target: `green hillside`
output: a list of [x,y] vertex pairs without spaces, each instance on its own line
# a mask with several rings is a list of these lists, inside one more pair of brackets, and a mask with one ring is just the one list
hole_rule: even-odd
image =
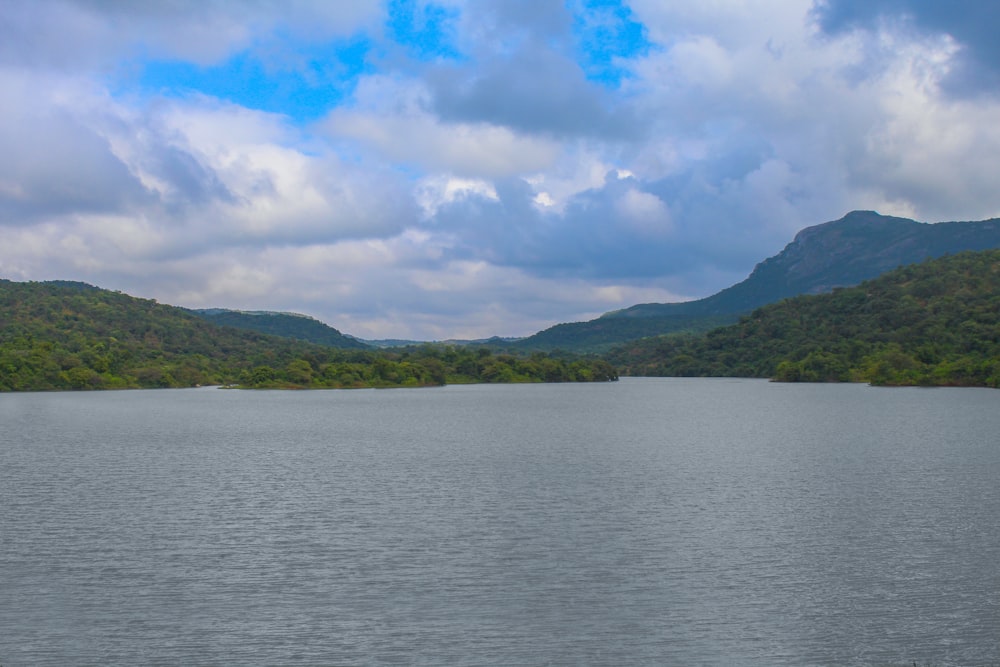
[[223,309],[199,309],[190,312],[217,325],[227,326],[329,346],[346,349],[367,349],[371,347],[356,339],[348,336],[318,320],[308,316],[292,313],[260,311],[243,311]]
[[617,379],[613,368],[606,361],[555,358],[537,354],[527,358],[496,354],[487,349],[430,346],[400,351],[344,350],[217,325],[184,310],[77,282],[18,283],[0,279],[0,391],[174,387],[226,384],[248,387],[309,388],[423,386],[460,382],[600,381]]
[[945,255],[1000,247],[1000,219],[969,222],[920,223],[909,219],[881,215],[872,211],[854,211],[840,219],[804,229],[778,254],[758,264],[748,278],[709,297],[683,303],[649,303],[607,313],[592,321],[557,325],[526,338],[516,344],[519,349],[562,349],[580,352],[602,352],[613,346],[642,337],[681,332],[699,333],[733,321],[756,308],[795,295],[827,293],[837,287],[852,286],[898,267]]
[[769,377],[785,381],[858,381],[887,385],[943,385],[1000,386],[1000,250],[964,253],[903,267],[855,287],[838,289],[831,294],[800,296],[761,308],[732,325],[698,336],[666,336],[632,343],[614,350],[606,356],[624,375]]
[[546,351],[563,350],[589,354],[602,354],[616,346],[633,340],[671,333],[700,333],[736,321],[739,315],[702,315],[675,314],[671,315],[629,318],[617,318],[603,317],[585,322],[558,324],[519,341],[507,344],[507,348],[517,350],[539,350]]

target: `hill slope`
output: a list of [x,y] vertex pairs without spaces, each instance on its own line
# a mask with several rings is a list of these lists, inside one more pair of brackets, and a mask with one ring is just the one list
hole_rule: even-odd
[[217,325],[226,326],[294,339],[344,349],[369,349],[369,346],[358,340],[348,336],[320,321],[308,316],[292,313],[261,311],[242,311],[223,309],[197,309],[190,312]]
[[427,386],[455,382],[603,381],[616,379],[614,368],[601,359],[575,360],[534,355],[529,359],[494,354],[488,349],[431,347],[396,352],[340,349],[213,324],[185,310],[79,283],[18,283],[0,279],[0,391],[161,387],[176,387],[215,384],[236,384],[247,387],[304,388]]
[[735,321],[738,315],[791,296],[829,292],[836,287],[855,285],[899,266],[969,250],[982,250],[1000,247],[1000,219],[972,222],[920,223],[909,219],[885,216],[869,211],[855,211],[838,220],[804,229],[778,254],[758,264],[747,279],[704,299],[682,303],[642,304],[608,313],[593,321],[558,325],[522,340],[516,346],[526,349],[551,349],[555,347],[577,351],[596,351],[642,337],[682,331],[704,331],[722,323]]
[[19,283],[0,280],[0,389],[28,389],[183,386],[235,381],[241,367],[271,359],[294,358],[295,347],[290,341],[269,338],[260,334],[218,327],[184,310],[75,282]]
[[670,333],[699,333],[736,321],[737,314],[711,315],[676,313],[659,316],[652,316],[612,318],[604,316],[587,322],[562,323],[507,345],[507,349],[552,351],[561,350],[577,353],[587,353],[598,354],[606,352],[615,346],[630,341]]
[[698,336],[667,336],[635,342],[615,350],[606,357],[627,375],[770,377],[787,381],[863,381],[878,384],[911,384],[1000,386],[1000,250],[963,253],[900,268],[855,287],[839,289],[830,294],[800,296],[762,307],[733,325]]

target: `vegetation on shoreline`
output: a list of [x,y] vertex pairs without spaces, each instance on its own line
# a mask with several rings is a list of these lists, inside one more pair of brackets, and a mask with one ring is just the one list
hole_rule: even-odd
[[697,335],[669,335],[637,341],[610,351],[603,359],[538,352],[528,355],[473,346],[431,344],[380,350],[342,349],[217,325],[182,309],[78,283],[17,283],[0,280],[0,391],[169,387],[220,385],[260,388],[418,387],[451,383],[607,381],[622,375],[763,377],[784,381],[850,381],[886,385],[1000,386],[1000,250],[964,253],[899,268],[873,280],[828,294],[796,297],[758,309],[735,324]]
[[281,367],[264,365],[246,369],[240,373],[236,385],[245,388],[341,388],[441,386],[447,384],[615,381],[618,376],[613,366],[601,359],[564,359],[543,354],[521,357],[505,354],[494,354],[490,349],[453,346],[425,345],[401,350],[347,352],[329,351],[304,355]]
[[460,382],[529,382],[606,381],[618,378],[613,367],[603,360],[559,357],[541,354],[519,357],[478,348],[430,346],[382,351],[341,349],[216,325],[182,309],[79,283],[18,283],[0,280],[0,391],[112,389],[224,385],[259,388],[328,388],[432,386]]
[[615,349],[605,357],[624,375],[764,377],[784,381],[852,381],[883,385],[1000,386],[1000,250],[965,253],[898,268],[876,279],[828,294],[797,297],[757,309],[734,325],[719,328],[700,336],[666,336],[648,339]]

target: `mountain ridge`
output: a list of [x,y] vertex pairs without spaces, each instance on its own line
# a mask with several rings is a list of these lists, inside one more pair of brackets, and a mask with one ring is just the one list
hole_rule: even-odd
[[218,308],[188,310],[193,314],[215,324],[323,345],[343,349],[373,349],[371,346],[352,336],[347,335],[319,320],[310,316],[297,313],[274,311],[249,311]]
[[522,349],[551,349],[558,347],[574,351],[600,351],[638,338],[677,332],[698,332],[731,322],[758,307],[797,295],[826,293],[835,288],[855,285],[898,267],[945,255],[1000,247],[1000,218],[975,221],[925,223],[905,218],[882,215],[874,211],[852,211],[841,218],[802,229],[779,253],[758,263],[746,279],[705,298],[686,302],[640,304],[607,313],[587,322],[559,324],[525,338],[516,345]]
[[[605,317],[648,316],[660,307],[679,307],[688,314],[698,314],[747,312],[761,305],[792,296],[825,293],[837,287],[852,286],[903,265],[916,263],[927,259],[969,250],[983,250],[1000,246],[1000,217],[976,221],[926,223],[904,218],[859,210],[850,212],[840,219],[808,227],[799,231],[779,253],[758,263],[747,279],[703,299],[675,304],[641,304],[600,316]],[[875,252],[859,252],[861,244],[877,244]]]
[[958,253],[900,267],[857,285],[819,294],[804,294],[760,307],[733,324],[696,336],[662,336],[633,342],[616,348],[605,356],[623,375],[764,377],[791,382],[865,382],[881,385],[932,385],[1000,387],[1000,248]]
[[221,385],[261,388],[334,388],[439,386],[446,383],[571,382],[614,381],[618,376],[607,361],[540,354],[517,358],[484,348],[423,346],[407,350],[345,349],[216,324],[186,309],[80,283],[57,281],[20,283],[0,278],[0,391],[23,391],[186,387]]

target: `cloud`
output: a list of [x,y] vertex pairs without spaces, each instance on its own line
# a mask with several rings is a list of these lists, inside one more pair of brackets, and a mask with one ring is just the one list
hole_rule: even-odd
[[[761,224],[756,208],[770,209],[769,233],[782,232],[837,211],[873,206],[930,220],[996,215],[1000,200],[981,186],[984,155],[995,149],[992,127],[983,124],[983,113],[994,113],[996,104],[988,100],[954,100],[941,88],[958,56],[950,40],[899,30],[881,33],[877,45],[853,32],[815,33],[811,3],[774,1],[747,6],[736,2],[723,14],[710,4],[687,5],[635,2],[633,7],[661,48],[635,62],[634,94],[650,113],[659,112],[653,134],[661,138],[656,151],[645,150],[631,168],[641,178],[653,178],[658,168],[661,176],[655,189],[670,205],[675,218],[683,220],[695,215],[719,219],[742,215],[750,226]],[[768,165],[783,165],[785,186],[758,200],[743,199],[744,214],[735,206],[734,193],[759,191],[748,178]],[[967,141],[970,127],[983,143],[976,147]]]
[[0,164],[0,225],[25,225],[41,219],[83,213],[105,213],[120,212],[152,201],[150,193],[115,153],[107,137],[93,127],[89,112],[76,113],[65,99],[85,100],[93,92],[70,82],[50,77],[38,78],[0,69],[0,86],[5,92],[5,100],[0,105],[0,143],[4,151],[4,159]]
[[563,0],[482,0],[475,3],[462,2],[456,3],[461,9],[460,22],[460,41],[463,51],[468,52],[478,48],[499,52],[512,47],[524,40],[545,39],[559,39],[565,37],[571,28],[572,18]]
[[430,109],[444,121],[456,123],[484,123],[503,126],[516,132],[557,137],[592,137],[627,138],[641,135],[642,121],[630,113],[627,105],[620,105],[606,87],[588,79],[584,66],[579,61],[572,16],[564,3],[553,0],[536,1],[492,1],[464,4],[461,22],[464,38],[460,43],[466,57],[428,68],[426,72]]
[[631,228],[641,237],[655,238],[669,235],[672,230],[672,224],[669,209],[665,203],[655,195],[630,187],[615,203],[616,211],[626,223]]
[[334,153],[319,146],[297,145],[298,134],[286,126],[280,117],[224,105],[207,104],[203,106],[173,105],[161,116],[176,144],[210,170],[232,196],[218,199],[212,215],[218,216],[214,232],[227,241],[261,244],[304,244],[348,238],[382,237],[395,234],[418,213],[415,204],[396,177],[375,167],[359,170],[343,163]]
[[[333,293],[325,286],[334,272],[321,270],[315,277],[306,278],[296,303],[301,310],[327,318],[345,330],[369,338],[398,337],[404,333],[428,340],[455,338],[483,338],[495,335],[515,336],[529,334],[558,322],[595,317],[624,303],[673,300],[679,296],[659,287],[640,287],[608,281],[596,284],[590,280],[539,277],[514,267],[497,266],[484,261],[400,262],[398,254],[419,253],[419,244],[410,246],[413,241],[400,238],[376,248],[352,248],[351,256],[378,254],[382,262],[363,261],[355,265],[367,290],[351,290],[356,283],[334,283]],[[296,266],[294,261],[281,261],[271,265],[283,267]],[[279,285],[293,277],[287,275],[276,281]],[[281,252],[300,254],[303,250],[289,249]],[[258,299],[254,302],[263,308],[267,299]]]
[[724,268],[727,257],[700,240],[703,230],[676,222],[667,203],[626,174],[611,171],[598,186],[572,195],[561,209],[537,204],[537,188],[523,178],[497,182],[495,193],[485,196],[472,190],[441,205],[424,227],[445,240],[441,256],[449,261],[484,262],[494,266],[511,267],[545,279],[588,279],[600,284],[630,285],[635,288],[658,286],[675,295],[697,295],[698,282],[678,278],[687,268],[700,267],[702,280],[707,274],[716,280],[733,282],[743,277]]
[[0,22],[0,63],[75,71],[123,66],[117,59],[123,56],[185,60],[201,65],[211,64],[284,31],[301,40],[317,41],[351,34],[358,30],[377,25],[382,16],[382,3],[375,0],[356,0],[349,3],[332,3],[303,0],[258,0],[246,3],[221,3],[181,0],[167,3],[94,0],[36,0],[29,3],[5,0],[0,5],[4,17]]
[[835,34],[854,29],[881,31],[915,31],[948,36],[960,45],[959,56],[946,79],[947,90],[965,95],[974,94],[995,95],[1000,78],[1000,43],[996,38],[996,30],[1000,23],[1000,4],[975,0],[957,0],[947,3],[930,0],[826,0],[817,4],[816,13],[823,30]]
[[[819,40],[811,29],[810,3],[771,3],[765,10],[723,16],[708,7],[651,5],[635,8],[661,47],[633,61],[633,78],[625,85],[635,107],[647,112],[654,142],[590,141],[599,158],[592,164],[617,165],[632,177],[592,181],[553,199],[548,185],[556,181],[553,170],[508,181],[490,197],[467,196],[444,205],[433,223],[454,235],[453,256],[518,267],[539,275],[582,275],[600,279],[659,280],[681,293],[706,293],[713,281],[720,288],[745,276],[756,261],[778,251],[800,227],[834,218],[850,209],[872,207],[929,220],[987,217],[1000,209],[1000,199],[988,189],[986,173],[995,146],[992,131],[980,132],[991,105],[951,102],[936,87],[950,54],[945,45],[899,37],[889,59],[859,78],[857,68],[867,63],[867,45],[848,36]],[[563,143],[564,156],[581,154]],[[974,133],[984,143],[974,147],[969,140]]]
[[508,56],[491,58],[473,68],[459,65],[443,66],[431,72],[429,78],[433,111],[446,121],[487,123],[505,126],[515,131],[557,137],[597,136],[603,138],[632,138],[641,135],[642,123],[625,109],[617,108],[607,91],[588,81],[578,64],[538,43],[528,42]]
[[[744,278],[756,262],[779,251],[798,230],[862,207],[929,220],[986,218],[1000,214],[1000,195],[990,177],[1000,168],[1000,107],[988,79],[996,70],[995,47],[983,35],[996,21],[990,11],[960,3],[951,18],[927,2],[774,0],[687,3],[490,0],[399,3],[145,3],[54,0],[0,2],[0,275],[17,279],[78,279],[179,305],[293,310],[314,315],[352,334],[399,337],[517,335],[641,302],[704,296]],[[242,62],[254,65],[245,91],[150,74],[157,66],[224,76]],[[310,99],[291,103],[307,78]],[[256,103],[268,90],[293,91]],[[358,46],[345,66],[345,43]]]
[[383,160],[415,166],[426,171],[452,173],[461,177],[506,177],[512,174],[543,170],[553,162],[558,152],[558,146],[549,139],[522,135],[505,126],[482,122],[446,122],[426,110],[426,91],[417,84],[378,76],[364,78],[359,82],[354,104],[333,111],[324,122],[323,127],[333,138],[348,139],[363,150],[373,151]]
[[[298,133],[280,117],[204,99],[185,102],[157,103],[138,109],[119,104],[94,89],[60,77],[7,76],[6,98],[0,110],[0,139],[8,157],[0,168],[0,225],[25,227],[6,247],[4,269],[16,275],[43,275],[45,263],[106,276],[130,266],[139,273],[156,269],[156,263],[187,257],[208,258],[234,247],[303,246],[349,239],[393,237],[419,216],[417,204],[398,176],[373,167],[358,171]],[[31,111],[40,105],[44,113]]]

